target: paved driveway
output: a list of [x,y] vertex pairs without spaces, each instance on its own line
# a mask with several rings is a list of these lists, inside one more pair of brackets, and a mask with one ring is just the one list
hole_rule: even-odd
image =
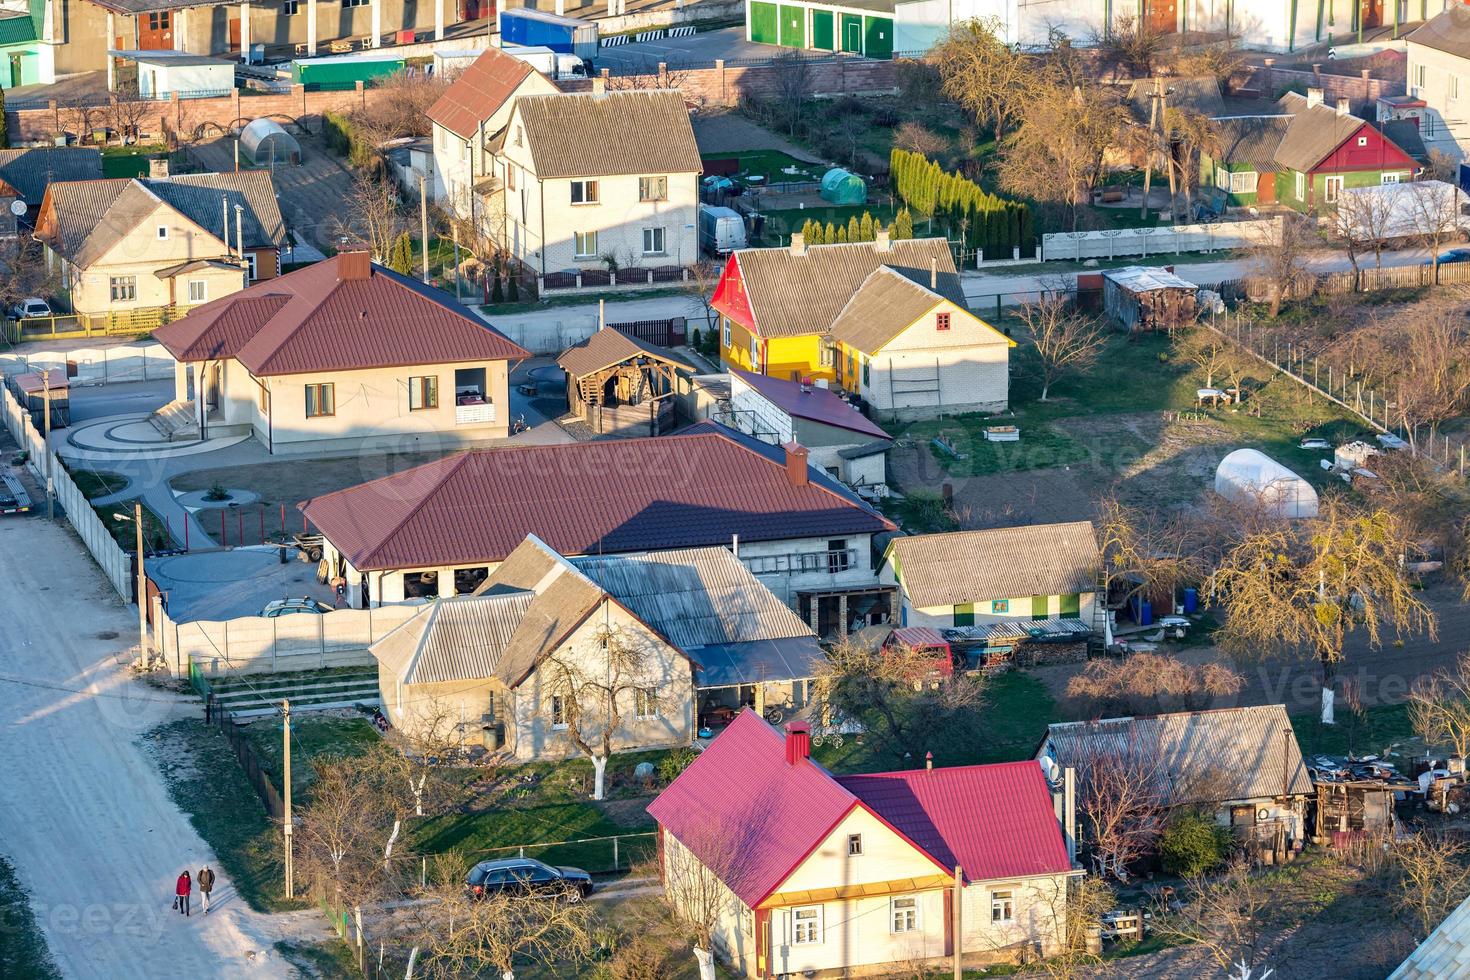
[[293,558],[285,564],[279,563],[279,549],[251,547],[148,559],[146,563],[148,574],[159,587],[168,594],[168,613],[177,622],[204,620],[216,621],[257,615],[268,602],[278,599],[308,596],[333,605],[335,598],[330,587],[316,581],[316,565]]

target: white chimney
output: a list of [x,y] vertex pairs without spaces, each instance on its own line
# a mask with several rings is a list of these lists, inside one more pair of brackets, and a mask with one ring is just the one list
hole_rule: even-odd
[[1308,108],[1310,107],[1324,104],[1324,92],[1321,87],[1308,87],[1306,96]]
[[1351,114],[1351,101],[1347,98],[1343,97],[1336,100],[1336,110],[1339,115],[1346,116]]
[[806,249],[806,245],[803,233],[797,232],[791,234],[790,238],[789,249],[791,255],[796,256],[804,256]]
[[606,79],[600,75],[591,79],[592,93],[597,96],[602,96],[606,94]]
[[874,251],[886,253],[892,251],[892,244],[889,230],[885,228],[876,231],[875,236],[874,247]]
[[931,258],[931,264],[930,287],[931,291],[937,291],[937,258]]

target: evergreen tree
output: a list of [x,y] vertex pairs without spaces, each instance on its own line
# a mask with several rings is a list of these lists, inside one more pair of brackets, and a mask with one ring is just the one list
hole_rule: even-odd
[[823,233],[823,241],[828,244],[838,243],[837,230],[833,222],[830,221],[826,223]]
[[1008,229],[1008,248],[1013,249],[1019,245],[1021,240],[1020,212],[1019,206],[1014,203],[1007,207]]
[[490,274],[493,278],[493,282],[490,300],[492,304],[504,303],[504,294],[501,275],[501,262],[498,256],[490,267]]
[[859,228],[860,240],[865,241],[871,241],[875,240],[875,231],[874,222],[871,213],[865,211],[862,216]]
[[840,244],[848,244],[848,239],[846,227],[837,228],[837,236],[836,241]]
[[1020,241],[1023,251],[1034,251],[1036,243],[1036,234],[1034,220],[1031,209],[1023,202],[1020,206]]
[[508,272],[509,287],[508,290],[508,302],[519,302],[519,289],[518,284],[519,276],[513,269]]
[[891,238],[895,240],[910,239],[914,237],[912,215],[906,207],[897,212],[891,228]]
[[8,120],[5,111],[5,99],[3,89],[0,89],[0,149],[8,148]]
[[407,232],[403,232],[395,241],[391,247],[388,264],[392,270],[404,275],[411,274],[413,266],[413,248],[411,238]]
[[846,241],[853,243],[864,241],[860,234],[860,226],[858,217],[855,214],[850,216],[849,221],[846,227]]

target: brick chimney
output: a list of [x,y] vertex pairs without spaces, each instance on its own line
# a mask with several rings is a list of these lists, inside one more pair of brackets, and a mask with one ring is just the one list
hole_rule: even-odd
[[882,253],[887,253],[892,251],[892,244],[889,229],[880,229],[875,232],[874,251]]
[[808,463],[808,449],[795,442],[784,443],[786,474],[791,485],[795,487],[802,487],[807,485],[809,480]]
[[169,161],[167,157],[149,160],[149,179],[167,180],[170,176]]
[[806,250],[806,244],[802,233],[791,233],[789,246],[790,254],[794,256],[801,256],[805,254]]
[[1335,107],[1338,115],[1343,116],[1351,115],[1351,100],[1345,97],[1336,99]]
[[606,95],[607,89],[607,79],[603,76],[598,76],[591,79],[591,90],[594,95],[601,96]]
[[339,281],[360,281],[369,279],[371,265],[370,254],[366,251],[339,252],[337,272]]
[[793,766],[809,759],[810,755],[810,724],[805,721],[792,721],[787,727],[785,742],[785,759],[787,764]]

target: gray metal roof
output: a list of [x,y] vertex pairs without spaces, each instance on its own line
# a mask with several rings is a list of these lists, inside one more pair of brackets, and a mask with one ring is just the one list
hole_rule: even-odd
[[29,205],[37,206],[41,203],[48,185],[54,182],[92,180],[103,178],[101,154],[97,149],[80,147],[39,147],[32,148],[0,149],[0,179],[14,188]]
[[1463,59],[1470,59],[1470,8],[1458,3],[1432,18],[1408,35],[1407,40],[1410,44],[1420,44]]
[[370,648],[375,658],[403,683],[409,684],[481,679],[496,676],[501,658],[535,597],[531,591],[518,591],[485,596],[463,596],[437,600]]
[[722,644],[703,647],[696,653],[697,663],[694,673],[694,683],[697,688],[744,686],[762,682],[774,682],[811,679],[817,676],[825,656],[815,637],[807,636],[732,644]]
[[993,599],[1059,595],[1095,591],[1101,556],[1091,522],[1076,522],[895,537],[887,551],[910,605],[922,608],[956,605]]
[[515,102],[514,117],[524,129],[525,139],[539,179],[587,176],[697,174],[703,169],[684,98],[678,91],[627,91],[597,94],[587,93],[523,96]]
[[1219,118],[1212,120],[1221,147],[1215,158],[1227,164],[1248,164],[1259,173],[1274,173],[1280,168],[1274,156],[1293,117],[1287,115],[1253,115]]
[[1103,756],[1134,755],[1157,760],[1173,791],[1172,805],[1222,802],[1311,793],[1313,786],[1284,705],[1269,705],[1052,724],[1038,756],[1049,755],[1062,767],[1075,767],[1084,781],[1089,761]]

